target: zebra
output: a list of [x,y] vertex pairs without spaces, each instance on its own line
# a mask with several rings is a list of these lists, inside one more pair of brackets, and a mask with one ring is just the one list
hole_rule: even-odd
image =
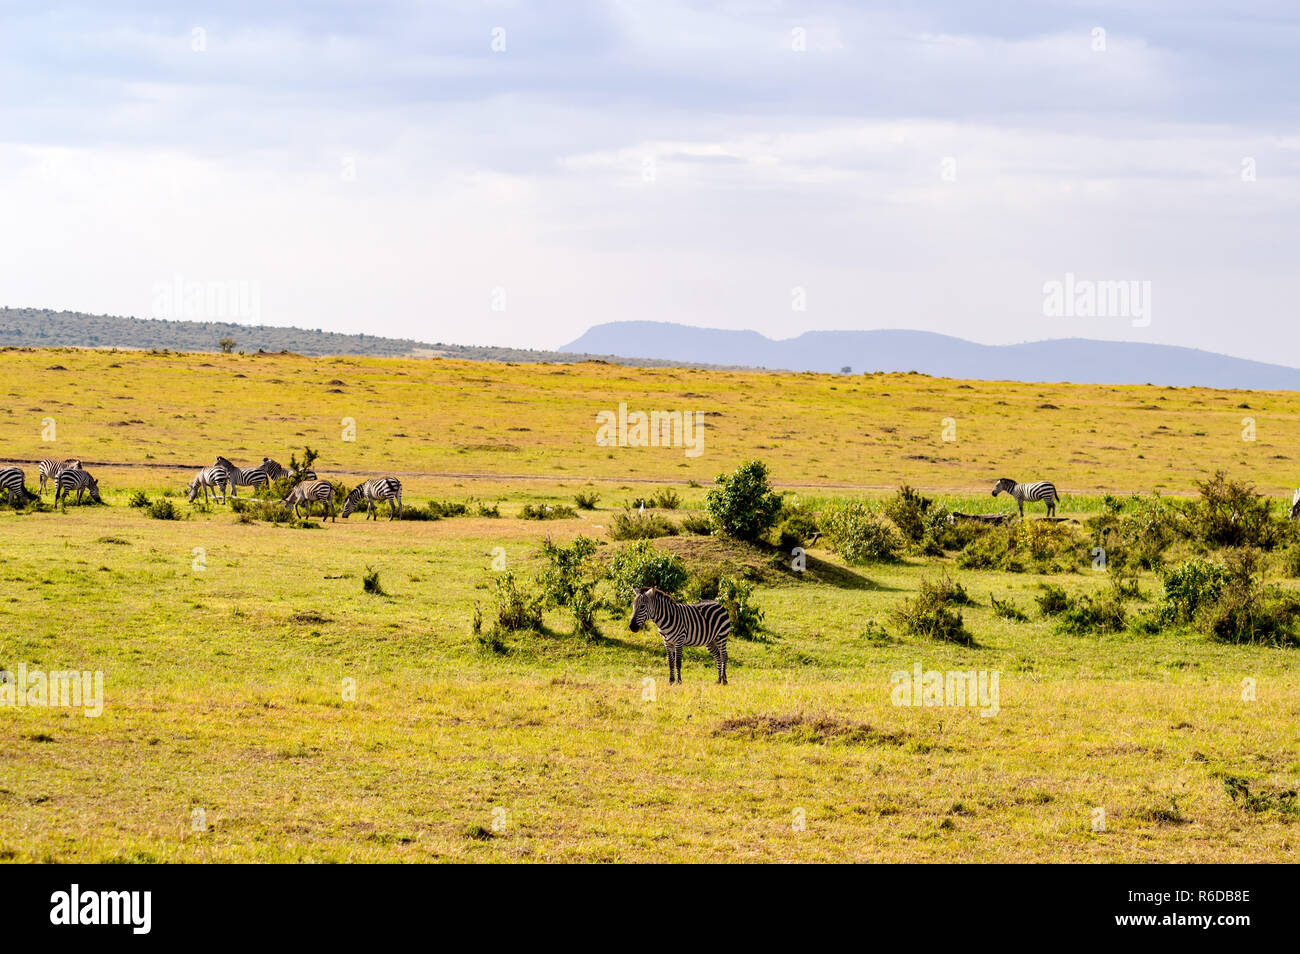
[[46,490],[47,482],[52,483],[59,472],[65,469],[83,469],[83,462],[79,459],[65,460],[46,458],[38,461],[39,485],[39,492],[42,496]]
[[328,481],[317,479],[303,482],[296,486],[282,502],[286,508],[292,507],[293,515],[297,518],[299,504],[305,507],[307,517],[310,517],[311,502],[320,501],[324,507],[323,518],[327,512],[332,520],[336,519],[334,508],[334,491],[332,486]]
[[1020,517],[1024,517],[1024,505],[1026,501],[1042,501],[1046,503],[1048,517],[1054,517],[1059,495],[1054,485],[1049,481],[1040,481],[1032,483],[1019,483],[1007,478],[998,479],[992,492],[995,497],[1001,492],[1008,492],[1018,504]]
[[59,504],[61,497],[66,505],[66,500],[73,490],[76,490],[78,506],[82,503],[83,494],[88,493],[91,500],[97,503],[103,502],[100,496],[97,481],[90,473],[82,469],[73,469],[69,468],[59,472],[54,479],[56,489],[55,498],[55,504]]
[[230,497],[237,497],[236,486],[250,486],[256,488],[270,485],[271,479],[270,474],[260,466],[252,468],[239,468],[223,456],[217,456],[212,466],[224,468],[227,472]]
[[1293,521],[1300,515],[1300,488],[1297,488],[1294,493],[1289,516],[1289,519]]
[[681,683],[681,659],[683,646],[705,646],[714,657],[718,675],[717,684],[727,685],[727,640],[731,630],[730,616],[726,608],[714,601],[704,601],[688,605],[676,602],[666,593],[656,587],[636,588],[630,629],[634,632],[639,631],[648,619],[657,624],[667,652],[670,674],[669,683]]
[[221,497],[220,503],[226,503],[227,492],[231,490],[229,471],[223,466],[218,464],[201,469],[188,486],[188,499],[192,504],[196,499],[201,488],[203,493],[205,506],[208,502],[208,491],[211,487],[214,497],[219,490]]
[[278,480],[284,477],[292,476],[291,472],[278,462],[268,457],[264,457],[259,469],[264,470],[272,481]]
[[350,492],[343,507],[342,515],[346,520],[364,498],[366,505],[366,519],[370,519],[371,515],[378,519],[377,503],[387,499],[390,503],[390,520],[400,515],[402,486],[399,479],[389,476],[367,480]]
[[30,499],[37,499],[35,495],[30,494],[25,485],[25,474],[19,467],[8,467],[0,470],[0,490],[7,490],[10,504],[20,506],[25,504]]

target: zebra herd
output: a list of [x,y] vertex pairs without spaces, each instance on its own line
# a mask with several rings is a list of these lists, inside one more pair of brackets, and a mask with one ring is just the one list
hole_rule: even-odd
[[[237,496],[237,487],[265,488],[283,477],[296,476],[301,479],[280,503],[297,517],[300,506],[309,517],[312,503],[321,503],[325,514],[335,520],[333,486],[308,469],[293,474],[275,460],[265,456],[259,466],[247,468],[239,467],[223,456],[217,456],[213,464],[200,469],[187,486],[188,501],[194,503],[201,492],[205,505],[214,499],[223,504]],[[85,469],[81,460],[45,458],[38,461],[39,494],[32,494],[27,488],[24,470],[16,466],[0,468],[0,492],[6,492],[11,504],[23,505],[44,495],[48,487],[54,486],[56,505],[76,492],[76,501],[79,506],[85,496],[97,503],[102,503],[97,480]],[[391,476],[368,479],[353,489],[346,498],[341,514],[346,519],[364,502],[367,519],[379,517],[379,506],[387,500],[390,508],[390,519],[400,518],[402,506],[402,486],[400,480]]]

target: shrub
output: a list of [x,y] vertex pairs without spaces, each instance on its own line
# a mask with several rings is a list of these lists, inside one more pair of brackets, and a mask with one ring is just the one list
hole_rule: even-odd
[[599,636],[599,629],[596,620],[596,613],[601,603],[594,593],[594,583],[590,581],[583,581],[576,585],[569,601],[569,608],[574,618],[574,635],[588,637]]
[[153,519],[166,520],[176,520],[181,519],[181,515],[170,499],[163,498],[149,504],[146,509],[146,513]]
[[1195,482],[1201,497],[1185,506],[1191,537],[1206,547],[1253,547],[1270,551],[1285,535],[1286,529],[1273,515],[1270,501],[1247,484],[1230,480],[1219,470],[1212,479]]
[[146,493],[142,490],[137,489],[129,496],[128,505],[133,508],[145,508],[150,506],[150,501]]
[[746,640],[757,640],[761,638],[760,632],[764,619],[764,612],[752,603],[753,585],[746,581],[723,575],[718,582],[717,602],[727,608],[731,621],[731,632],[736,638]]
[[753,460],[743,464],[731,475],[719,475],[715,480],[716,486],[707,492],[705,503],[714,525],[721,533],[746,542],[756,542],[772,527],[781,508],[781,499],[770,486],[765,465],[759,461]]
[[568,607],[575,596],[586,589],[588,597],[595,581],[591,578],[595,569],[591,559],[599,547],[595,540],[584,536],[580,536],[567,546],[556,545],[548,538],[542,542],[542,555],[546,561],[546,566],[537,578],[544,598],[551,606]]
[[1198,559],[1186,562],[1163,572],[1161,576],[1164,589],[1164,599],[1158,611],[1159,619],[1166,624],[1182,624],[1191,623],[1202,608],[1216,602],[1229,577],[1227,569],[1221,564]]
[[1042,591],[1036,598],[1041,613],[1046,616],[1051,615],[1057,615],[1067,610],[1073,605],[1073,601],[1063,588],[1053,584],[1041,583],[1040,587]]
[[832,505],[821,513],[820,521],[833,547],[847,563],[858,565],[873,562],[889,562],[896,559],[901,542],[896,532],[863,501],[848,501]]
[[624,603],[631,604],[637,588],[655,586],[674,597],[680,593],[688,578],[686,568],[676,556],[657,550],[649,540],[640,540],[623,547],[612,556],[610,563],[610,573],[615,589],[617,599]]
[[575,504],[577,505],[578,509],[590,511],[596,509],[599,499],[599,494],[592,492],[580,492],[574,495]]
[[688,533],[698,535],[711,535],[713,531],[713,525],[711,520],[706,515],[692,514],[683,518],[680,524],[680,529]]
[[646,504],[647,506],[662,509],[676,510],[680,507],[681,499],[678,493],[672,488],[663,488],[650,497]]
[[1300,544],[1293,544],[1282,551],[1280,562],[1281,566],[1281,570],[1287,577],[1294,578],[1300,577]]
[[773,542],[781,549],[787,552],[797,546],[804,546],[820,529],[815,515],[803,505],[785,505],[782,510],[777,523],[772,533]]
[[474,515],[483,518],[500,518],[499,502],[489,505],[484,502],[475,502],[474,509]]
[[990,603],[995,616],[1017,622],[1027,621],[1028,616],[1010,601],[999,600],[995,595],[990,595]]
[[403,521],[435,521],[442,518],[434,506],[422,506],[411,504],[405,504],[402,508],[399,519]]
[[611,519],[608,533],[613,540],[639,540],[678,535],[678,528],[670,520],[662,515],[651,512],[638,512],[626,509]]
[[957,598],[965,596],[965,591],[945,578],[937,583],[927,580],[922,581],[917,596],[903,602],[891,613],[891,619],[905,632],[914,636],[951,642],[963,645],[973,645],[973,639],[965,628],[961,614],[951,608]]
[[379,572],[368,565],[362,577],[363,592],[379,596],[387,595],[382,587],[380,580]]
[[1224,587],[1217,600],[1202,610],[1200,615],[1204,632],[1213,639],[1226,643],[1277,646],[1288,646],[1297,644],[1296,625],[1300,617],[1300,596],[1274,587],[1267,587],[1253,579],[1234,578]]
[[577,516],[576,510],[572,507],[560,504],[553,505],[527,504],[520,510],[520,518],[534,520],[569,519]]
[[932,500],[923,496],[907,485],[900,486],[894,496],[882,506],[883,516],[889,518],[905,539],[913,543],[919,543],[924,536],[927,526],[927,514],[933,504]]
[[1065,633],[1079,635],[1098,631],[1117,632],[1124,629],[1126,620],[1125,610],[1114,594],[1099,595],[1089,594],[1081,597],[1062,610],[1057,616],[1057,631]]
[[1017,521],[986,528],[963,548],[955,560],[958,567],[972,569],[994,569],[1011,572],[1061,573],[1076,567],[1087,558],[1090,548],[1068,525],[1043,521]]
[[512,632],[540,629],[542,622],[542,597],[529,591],[525,586],[517,581],[513,573],[508,571],[499,575],[496,580],[496,601],[497,619],[493,627],[494,634],[504,631]]

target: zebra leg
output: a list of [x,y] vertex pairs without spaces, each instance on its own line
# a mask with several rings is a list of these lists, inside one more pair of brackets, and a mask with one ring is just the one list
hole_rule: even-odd
[[675,649],[675,657],[676,675],[678,686],[683,683],[681,670],[684,647],[680,645]]
[[717,673],[717,683],[720,684],[724,681],[723,678],[722,660],[719,648],[716,644],[712,644],[708,648],[714,660]]
[[1023,500],[1018,500],[1019,515],[1023,520],[1024,514],[1024,505]]
[[723,685],[727,685],[727,677],[726,673],[727,665],[727,650],[725,644],[718,645],[717,657],[719,678],[718,683]]
[[674,684],[676,680],[674,668],[673,650],[671,646],[665,646],[668,661],[669,675],[669,683],[670,685]]

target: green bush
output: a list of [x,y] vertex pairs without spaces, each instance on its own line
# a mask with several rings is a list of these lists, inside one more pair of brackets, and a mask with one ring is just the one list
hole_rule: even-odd
[[1073,601],[1063,588],[1054,584],[1042,583],[1039,588],[1043,591],[1035,598],[1041,613],[1046,616],[1052,616],[1057,615],[1071,608]]
[[759,461],[753,460],[743,464],[730,475],[719,475],[715,480],[716,486],[706,493],[705,506],[715,526],[722,534],[747,542],[756,543],[772,527],[781,508],[781,499],[770,486],[765,465]]
[[822,511],[819,520],[832,546],[848,564],[859,565],[874,562],[890,562],[896,560],[902,542],[889,523],[879,516],[863,501],[845,501],[833,504]]
[[626,509],[614,516],[610,522],[608,531],[611,538],[615,540],[639,540],[678,535],[678,528],[670,520],[662,515],[651,512],[639,512]]
[[538,630],[542,624],[542,596],[532,592],[523,584],[517,581],[513,573],[508,571],[500,574],[496,579],[496,605],[497,619],[493,627],[493,633]]
[[637,588],[654,586],[675,597],[681,592],[689,577],[686,568],[676,556],[657,550],[649,540],[640,540],[623,547],[614,554],[610,561],[610,575],[615,588],[616,598],[622,603],[631,604]]
[[795,547],[804,547],[820,529],[815,514],[804,505],[784,505],[771,535],[772,542],[782,550],[788,552]]
[[579,536],[567,546],[556,545],[548,538],[543,541],[541,553],[547,564],[537,578],[544,598],[548,604],[559,607],[568,607],[575,597],[585,591],[590,598],[590,589],[594,585],[597,566],[592,559],[599,548],[596,540],[585,536]]
[[1075,569],[1089,558],[1090,547],[1074,530],[1065,524],[1034,520],[1030,521],[1014,520],[1005,524],[986,527],[961,550],[955,560],[956,566],[967,569],[992,569],[1010,572],[1062,573]]
[[1009,600],[1005,601],[1000,600],[994,595],[990,595],[990,605],[995,616],[1017,622],[1027,621],[1028,616]]
[[590,511],[596,509],[599,499],[599,495],[594,492],[580,492],[574,495],[575,504],[577,505],[578,509]]
[[520,518],[532,520],[568,519],[578,516],[576,510],[572,507],[561,504],[552,505],[534,504],[527,504],[520,510]]
[[128,500],[128,505],[133,508],[145,508],[150,506],[150,500],[146,493],[142,490],[137,489],[133,491]]
[[713,523],[706,515],[690,514],[683,518],[680,524],[680,529],[687,533],[707,536],[713,533]]
[[1187,505],[1185,510],[1192,538],[1206,547],[1251,547],[1270,551],[1288,534],[1285,524],[1274,516],[1270,501],[1247,484],[1230,480],[1220,470],[1211,479],[1195,482],[1201,496]]
[[575,588],[569,602],[569,608],[574,618],[574,635],[590,638],[599,635],[599,629],[596,620],[596,614],[601,604],[594,591],[594,583],[590,581],[581,581]]
[[1164,598],[1157,612],[1161,622],[1167,624],[1187,624],[1193,622],[1202,608],[1215,603],[1229,579],[1228,571],[1222,564],[1199,559],[1194,559],[1162,572],[1161,578],[1164,589]]
[[146,509],[146,513],[153,519],[166,520],[177,520],[181,519],[181,514],[177,509],[170,499],[163,498],[149,504]]
[[972,646],[974,640],[965,628],[961,613],[950,608],[967,598],[964,589],[945,578],[936,583],[927,579],[922,581],[917,596],[903,602],[891,613],[891,618],[903,632],[914,636]]
[[1065,633],[1079,635],[1095,632],[1118,632],[1125,628],[1126,614],[1122,604],[1113,593],[1102,595],[1090,594],[1073,601],[1057,615],[1057,631]]
[[764,619],[764,612],[752,603],[753,585],[747,581],[729,576],[723,576],[719,579],[716,600],[727,609],[731,620],[731,634],[737,638],[745,640],[757,640],[761,638],[760,632]]
[[1300,597],[1293,592],[1266,586],[1254,579],[1233,578],[1223,589],[1216,600],[1200,613],[1204,633],[1213,639],[1225,643],[1277,646],[1292,646],[1297,644],[1296,628],[1300,615]]
[[368,566],[362,576],[363,592],[373,595],[380,596],[387,595],[381,585],[379,572],[372,567]]
[[927,529],[927,515],[933,504],[932,500],[923,496],[907,485],[902,485],[890,500],[885,503],[882,508],[883,515],[891,520],[902,536],[911,543],[920,543]]

